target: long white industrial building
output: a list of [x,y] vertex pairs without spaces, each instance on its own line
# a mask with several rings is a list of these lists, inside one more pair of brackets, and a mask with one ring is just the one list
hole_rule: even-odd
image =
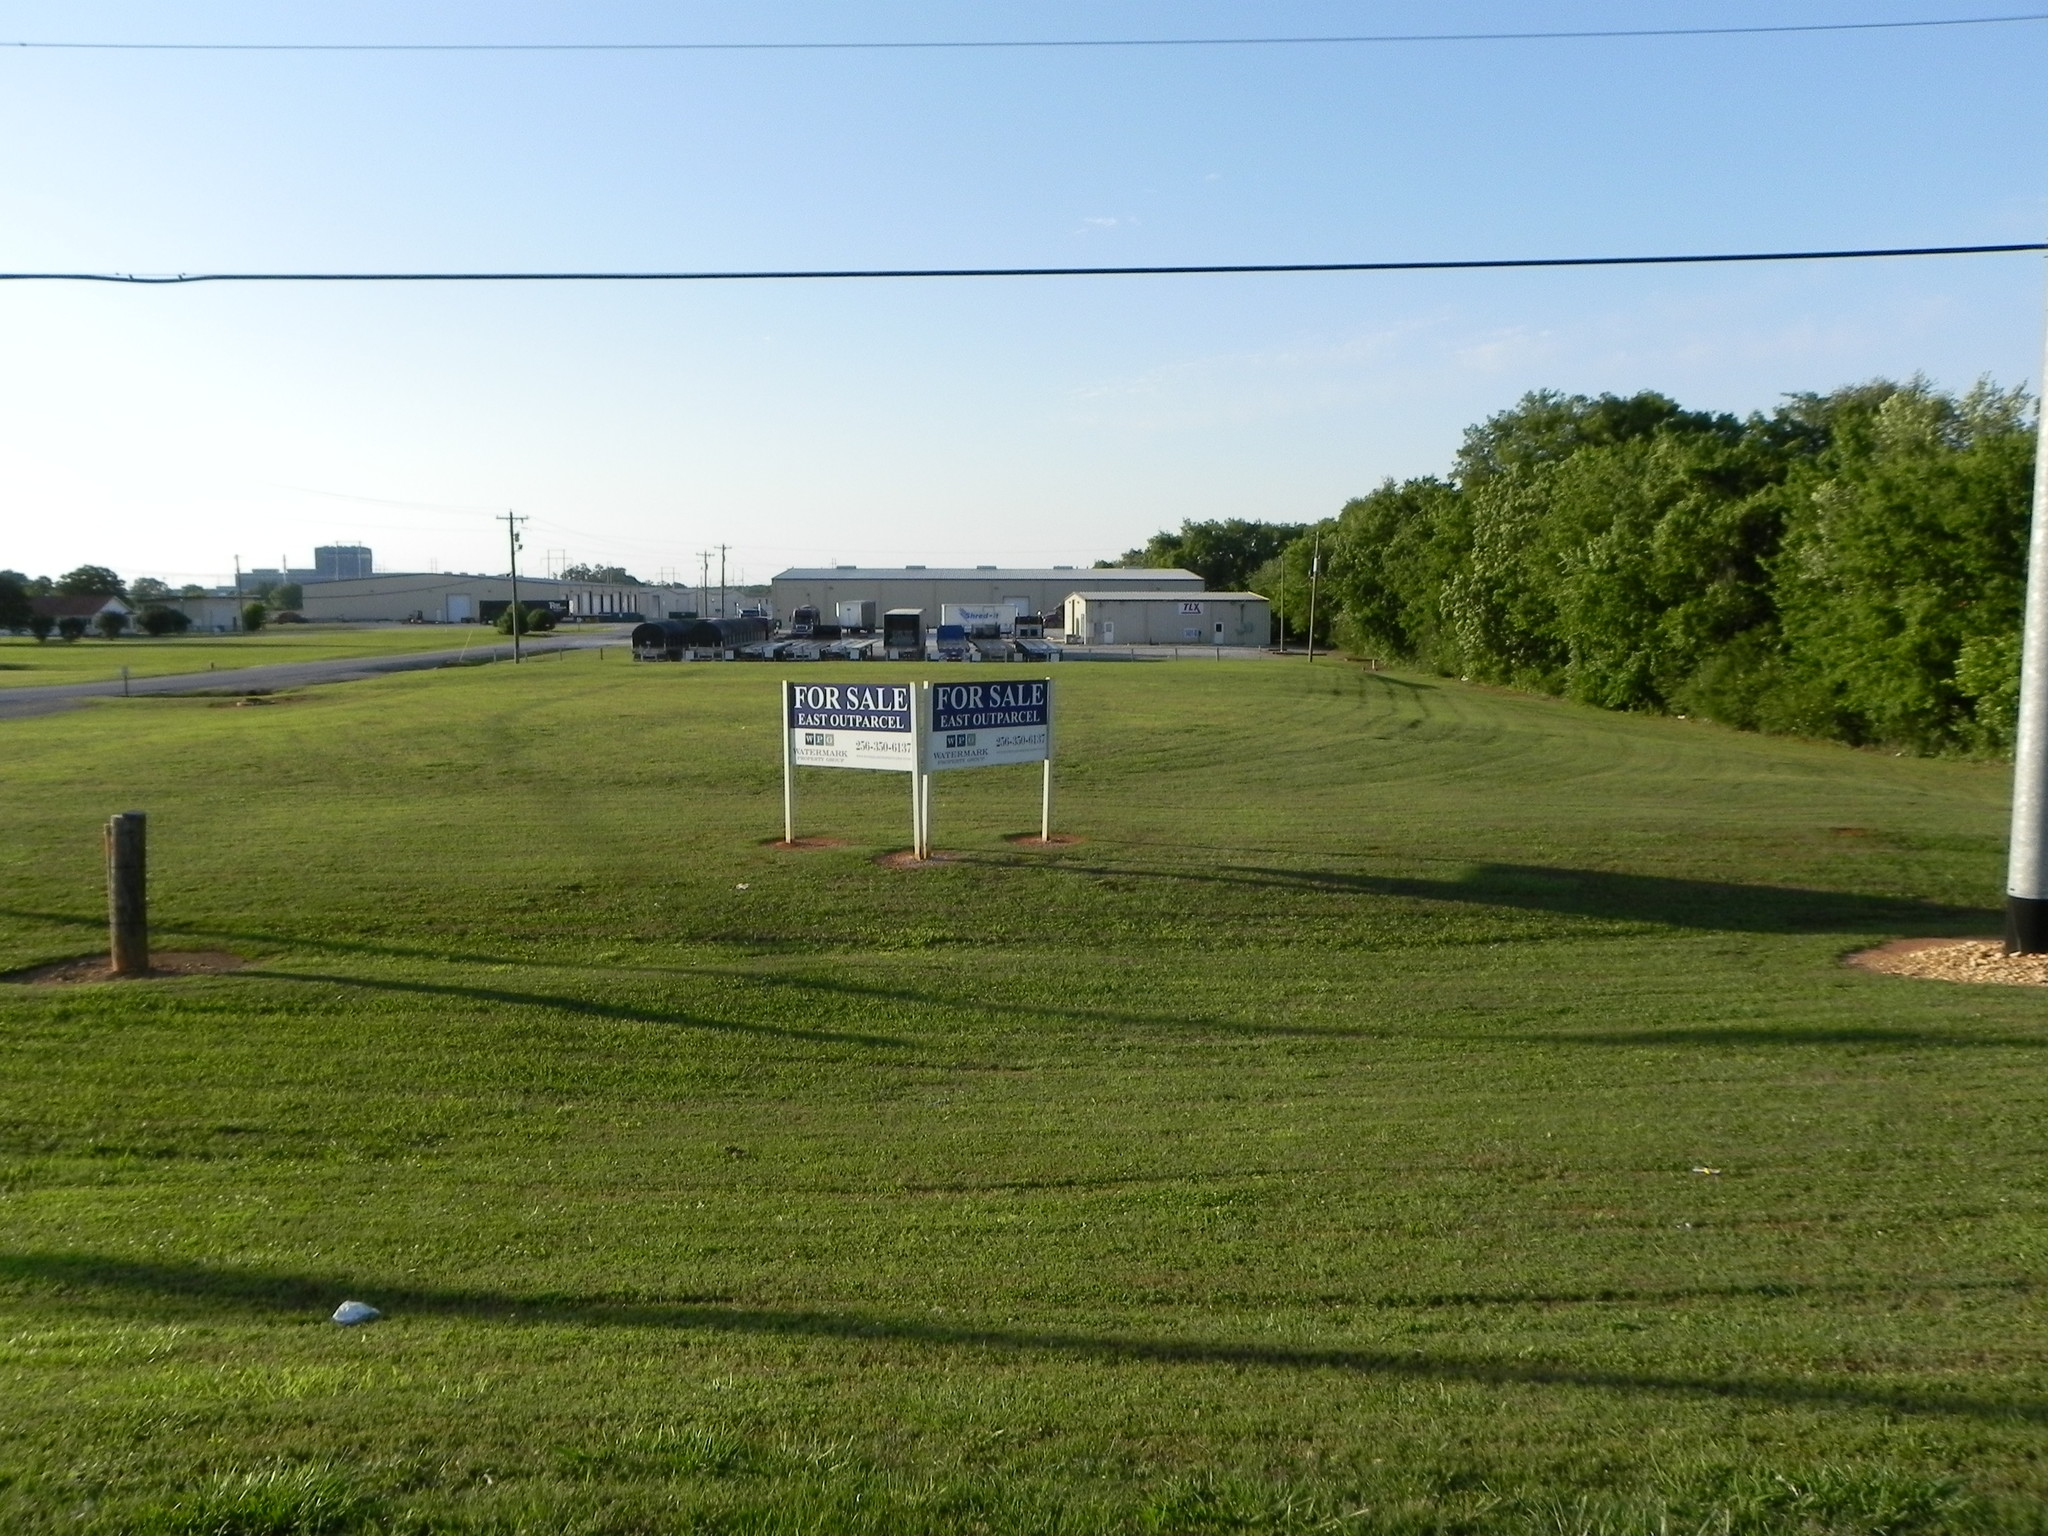
[[873,600],[880,609],[923,609],[928,625],[937,624],[943,605],[997,605],[1012,601],[1021,612],[1061,615],[1067,598],[1074,592],[1152,590],[1199,595],[1204,583],[1196,573],[1176,568],[1104,568],[1057,566],[1048,568],[958,567],[867,567],[845,566],[788,569],[771,578],[772,608],[786,622],[798,606],[815,606],[824,614],[834,613],[839,602]]
[[[303,584],[302,612],[309,621],[416,621],[432,623],[474,622],[512,598],[510,577],[451,573],[382,573],[362,577]],[[572,615],[593,618],[635,615],[648,619],[663,619],[694,611],[701,598],[691,589],[567,581],[521,574],[518,585],[521,604],[548,604]]]

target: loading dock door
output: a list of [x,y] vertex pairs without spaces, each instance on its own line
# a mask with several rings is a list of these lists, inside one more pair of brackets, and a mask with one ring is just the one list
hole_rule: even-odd
[[471,622],[475,616],[473,598],[468,594],[449,594],[446,599],[446,621],[452,623]]

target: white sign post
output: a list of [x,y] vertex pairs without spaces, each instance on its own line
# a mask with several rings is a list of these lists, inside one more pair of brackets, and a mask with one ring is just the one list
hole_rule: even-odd
[[1041,842],[1050,840],[1052,796],[1052,682],[1048,679],[921,684],[917,719],[922,735],[919,756],[924,786],[920,803],[922,840],[918,857],[929,857],[931,833],[931,775],[945,771],[1037,762],[1043,764],[1041,803]]
[[932,777],[924,771],[924,740],[927,734],[924,712],[911,701],[911,773],[909,777],[909,857],[929,859],[932,854]]
[[812,684],[783,681],[783,703],[785,842],[795,842],[795,768],[807,766],[907,772],[912,782],[914,846],[923,840],[919,795],[922,778],[919,728],[914,687],[909,684]]

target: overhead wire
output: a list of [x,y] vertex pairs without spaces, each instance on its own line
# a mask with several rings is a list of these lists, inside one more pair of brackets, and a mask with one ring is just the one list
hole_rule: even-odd
[[471,42],[168,42],[19,39],[0,42],[0,47],[34,50],[148,52],[335,53],[614,53],[1049,50],[1338,46],[1719,37],[1856,33],[2000,26],[2048,21],[2048,12],[1961,17],[1684,27],[1603,28],[1469,32],[1077,38],[814,40],[770,41]]
[[0,271],[0,282],[81,282],[160,286],[220,283],[669,282],[808,281],[1297,274],[1633,267],[1833,261],[2016,254],[2048,251],[2048,241],[1675,254],[1377,261],[1059,266],[739,269],[608,271],[439,271],[127,273],[103,271]]

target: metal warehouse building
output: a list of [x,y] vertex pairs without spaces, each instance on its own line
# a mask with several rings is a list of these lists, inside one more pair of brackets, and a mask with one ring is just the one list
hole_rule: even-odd
[[1066,602],[1065,632],[1070,645],[1203,645],[1263,647],[1271,643],[1270,601],[1250,592],[1203,592],[1189,596],[1175,592],[1113,590],[1075,593]]
[[[494,615],[513,595],[509,577],[443,573],[383,573],[365,577],[304,583],[302,613],[311,621],[379,621],[470,622],[483,618],[488,603]],[[521,604],[547,604],[573,615],[596,618],[637,615],[647,619],[663,619],[695,608],[696,594],[678,589],[565,581],[521,575],[518,585]]]
[[923,609],[928,626],[938,624],[942,605],[993,605],[1014,600],[1023,612],[1057,616],[1070,593],[1116,589],[1198,594],[1204,585],[1196,573],[1176,568],[1003,568],[991,565],[968,568],[915,566],[880,568],[846,566],[787,569],[772,578],[772,611],[785,622],[798,606],[813,605],[829,616],[841,601],[875,600],[879,609]]

